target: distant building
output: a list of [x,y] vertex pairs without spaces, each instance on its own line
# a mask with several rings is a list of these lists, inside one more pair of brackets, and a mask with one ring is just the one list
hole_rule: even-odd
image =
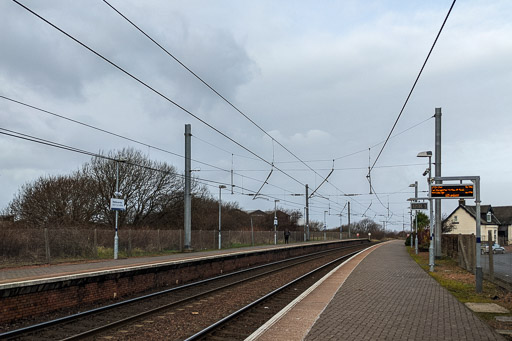
[[[488,241],[488,231],[492,231],[493,240],[505,245],[512,244],[512,206],[501,206],[481,205],[480,209],[481,237],[482,241]],[[461,199],[457,208],[444,220],[444,224],[453,226],[453,230],[446,234],[476,234],[476,206],[465,205],[465,200]]]
[[250,216],[266,216],[267,214],[266,212],[259,210],[252,210],[250,211],[244,211]]

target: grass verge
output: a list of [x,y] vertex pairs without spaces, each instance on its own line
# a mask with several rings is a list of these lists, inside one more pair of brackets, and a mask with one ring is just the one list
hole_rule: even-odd
[[[462,303],[472,302],[477,303],[495,303],[512,311],[512,293],[484,279],[482,293],[476,293],[475,280],[475,275],[459,267],[456,261],[450,258],[437,259],[435,262],[435,272],[429,272],[428,257],[428,252],[420,252],[416,255],[414,249],[407,246],[408,251],[413,260],[441,285],[445,288]],[[475,313],[478,317],[486,322],[493,328],[498,329],[512,330],[512,323],[501,322],[495,321],[497,316],[512,316],[512,313],[505,314],[487,313]]]

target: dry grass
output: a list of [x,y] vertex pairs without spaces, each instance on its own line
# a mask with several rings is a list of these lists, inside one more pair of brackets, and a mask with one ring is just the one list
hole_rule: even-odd
[[[512,293],[484,279],[482,293],[476,293],[475,280],[475,275],[459,267],[453,259],[445,258],[436,260],[434,273],[428,273],[451,293],[462,303],[470,302],[483,303],[495,303],[512,311]],[[495,316],[512,316],[512,313],[504,314],[476,313],[477,316],[489,324],[492,328],[499,329],[512,330],[512,323],[505,323],[496,321]],[[428,252],[420,252],[417,256],[412,249],[408,248],[410,255],[425,271],[429,272],[428,259]]]

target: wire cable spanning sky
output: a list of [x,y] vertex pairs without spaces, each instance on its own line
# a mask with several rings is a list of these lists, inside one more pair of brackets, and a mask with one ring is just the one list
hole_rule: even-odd
[[[110,60],[90,47],[74,37],[62,29],[40,15],[18,1],[16,0],[11,0],[63,34],[111,65],[128,76],[166,100],[188,114],[218,133],[224,137],[261,160],[287,176],[304,187],[306,185],[289,174],[283,171],[272,163],[268,161],[240,143],[209,123],[199,117],[193,113],[151,86],[134,75]],[[329,184],[342,193],[344,192],[325,178],[322,180]],[[243,116],[249,120],[261,130],[263,130],[238,109],[237,109]],[[281,144],[278,144],[298,159],[301,160]],[[315,172],[315,174],[319,175],[315,170],[302,161],[302,163]],[[264,132],[274,141],[276,141],[273,137]],[[266,184],[270,176],[262,184]],[[217,91],[214,92],[219,95]],[[214,89],[209,86],[210,89]],[[317,194],[321,197],[321,194]]]
[[[212,186],[231,183],[231,171],[237,189],[231,198],[247,209],[270,209],[273,203],[255,200],[244,194],[255,194],[265,181],[261,194],[300,210],[300,200],[287,203],[285,197],[303,193],[305,183],[321,194],[311,200],[317,211],[313,219],[321,220],[323,209],[332,211],[327,226],[335,226],[349,198],[354,212],[361,217],[384,217],[390,223],[407,213],[408,191],[402,194],[403,205],[389,203],[389,195],[419,179],[427,165],[414,158],[419,151],[433,150],[433,120],[424,118],[437,107],[443,107],[443,172],[447,174],[480,174],[483,182],[483,199],[500,201],[498,180],[503,177],[492,167],[470,163],[469,150],[480,154],[509,144],[510,121],[505,113],[510,101],[504,90],[510,88],[510,71],[505,61],[510,59],[510,4],[475,1],[459,4],[452,14],[454,0],[396,6],[391,0],[367,5],[343,1],[312,10],[305,2],[239,4],[230,0],[216,7],[194,1],[169,3],[108,0],[117,13],[102,2],[74,3],[52,0],[42,3],[28,0],[16,2],[27,6],[113,63],[109,66],[34,19],[12,1],[0,4],[6,20],[0,23],[0,40],[5,50],[0,59],[0,95],[68,116],[68,123],[49,117],[36,117],[13,103],[0,103],[0,113],[4,128],[82,150],[112,150],[134,145],[142,147],[151,158],[182,167],[183,125],[190,122],[182,110],[168,107],[169,99],[202,121],[208,128],[193,124],[195,170]],[[6,192],[0,201],[4,207],[19,186],[42,175],[69,172],[85,160],[48,151],[3,134],[0,179]],[[468,136],[483,111],[492,113],[494,132]],[[376,145],[385,133],[413,74],[419,74],[386,140]],[[113,64],[150,85],[159,98],[116,71]],[[365,176],[370,168],[374,204],[357,198],[370,191]],[[266,173],[251,177],[248,171],[261,169],[268,166]],[[499,160],[498,154],[488,153],[488,166]],[[72,128],[72,120],[90,125]],[[442,39],[431,39],[443,31]],[[380,153],[372,155],[381,143]],[[217,127],[217,134],[207,130]]]

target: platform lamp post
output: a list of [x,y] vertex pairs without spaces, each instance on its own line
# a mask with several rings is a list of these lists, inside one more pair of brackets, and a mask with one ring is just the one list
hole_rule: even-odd
[[[114,249],[114,259],[117,260],[118,258],[118,247],[119,243],[118,230],[118,216],[119,210],[123,209],[124,207],[124,203],[123,201],[121,205],[122,207],[117,207],[113,208],[113,203],[111,199],[111,209],[115,209],[115,226]],[[119,157],[116,161],[116,189],[114,195],[115,199],[119,199],[122,195],[119,191],[119,162],[127,162],[126,158],[122,157]]]
[[[430,272],[434,272],[434,260],[435,256],[434,251],[434,235],[433,218],[433,214],[432,199],[429,193],[429,219],[430,233],[429,256],[429,268]],[[431,181],[431,165],[432,151],[427,151],[418,153],[417,157],[428,157],[429,162],[429,166],[422,175],[424,176],[428,175],[427,182],[430,189]],[[434,228],[441,228],[439,225]]]
[[[418,234],[417,227],[417,210],[414,212],[416,213],[415,216],[415,253],[418,254],[418,239],[417,232]],[[416,180],[414,184],[410,184],[409,187],[414,187],[415,189],[415,199],[418,198],[418,183]],[[417,201],[416,199],[415,202]]]
[[274,244],[277,245],[277,227],[278,223],[277,214],[277,202],[281,201],[276,199],[273,201],[275,202],[274,219]]
[[226,186],[224,185],[219,185],[219,220],[218,239],[218,248],[220,251],[221,247],[221,204],[221,194],[222,189],[226,188]]

